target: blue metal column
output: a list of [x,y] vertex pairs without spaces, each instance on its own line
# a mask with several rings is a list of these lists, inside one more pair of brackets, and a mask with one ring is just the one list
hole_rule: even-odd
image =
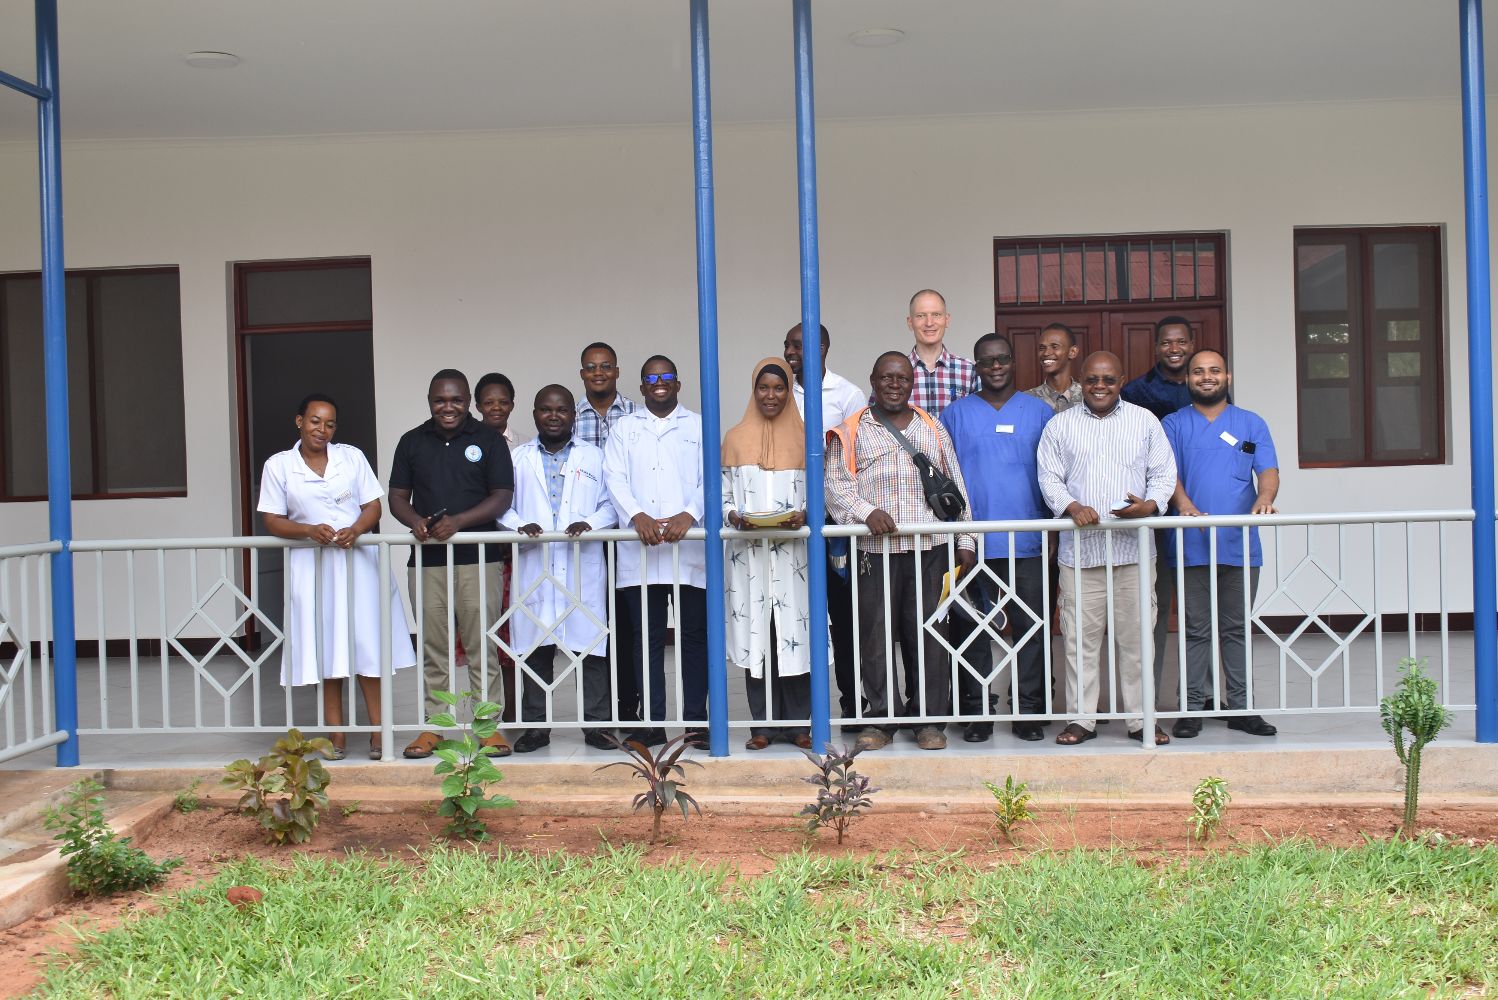
[[727,663],[725,658],[723,552],[721,537],[722,497],[721,472],[721,433],[717,339],[717,296],[708,13],[707,0],[690,0],[690,22],[692,45],[692,92],[696,190],[696,229],[700,377],[702,385],[704,524],[706,535],[708,705],[711,757],[728,757]]
[[51,557],[51,578],[54,706],[57,727],[70,735],[67,741],[57,747],[57,766],[78,766],[79,748],[77,733],[77,693],[71,511],[70,441],[59,117],[57,0],[35,0],[35,19],[38,85],[48,93],[38,104],[45,400],[50,538],[63,543],[63,549]]
[[1460,0],[1462,101],[1466,245],[1472,499],[1475,516],[1473,532],[1474,662],[1475,680],[1476,738],[1481,744],[1498,742],[1498,613],[1498,550],[1495,546],[1495,509],[1490,270],[1483,41],[1481,0]]
[[813,747],[821,753],[831,740],[828,647],[826,551],[823,529],[825,520],[824,475],[825,429],[822,425],[820,288],[812,42],[810,0],[791,0],[793,9],[797,164],[803,355],[803,384],[806,402],[805,412],[808,544],[808,583],[810,614],[810,710]]

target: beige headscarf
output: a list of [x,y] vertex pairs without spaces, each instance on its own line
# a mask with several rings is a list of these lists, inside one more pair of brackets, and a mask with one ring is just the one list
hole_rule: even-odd
[[[790,365],[780,357],[769,357],[756,364],[751,384],[750,398],[744,418],[727,433],[724,440],[721,460],[724,467],[755,466],[768,470],[805,469],[804,425],[794,399],[794,378]],[[753,388],[768,367],[786,382],[788,391],[786,405],[773,421],[763,416],[756,405]]]

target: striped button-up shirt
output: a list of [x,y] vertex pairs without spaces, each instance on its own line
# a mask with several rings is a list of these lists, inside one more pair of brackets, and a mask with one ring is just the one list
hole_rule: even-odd
[[602,449],[606,443],[610,431],[619,418],[638,409],[638,404],[618,393],[607,409],[606,415],[600,415],[585,395],[576,404],[576,420],[574,430],[575,436]]
[[[839,524],[864,523],[873,510],[882,509],[902,527],[921,523],[940,522],[927,503],[918,470],[911,455],[867,409],[859,419],[855,443],[856,475],[848,470],[844,440],[840,434],[831,436],[826,453],[825,490],[827,512]],[[960,521],[971,521],[967,491],[950,437],[937,422],[930,426],[917,411],[904,431],[905,438],[957,484],[966,503]],[[898,535],[889,539],[891,552],[907,552],[946,543],[946,534],[915,536]],[[882,552],[885,539],[868,535],[858,540],[862,551]],[[957,548],[975,552],[976,538],[971,534],[957,535]]]
[[[1160,513],[1164,513],[1175,488],[1177,471],[1174,455],[1159,421],[1148,410],[1120,400],[1114,409],[1100,417],[1085,405],[1070,408],[1051,419],[1042,435],[1037,456],[1039,485],[1046,503],[1059,518],[1073,501],[1095,509],[1104,523],[1117,521],[1111,510],[1126,503],[1126,494],[1154,501]],[[1079,532],[1061,531],[1059,562],[1070,567],[1091,568],[1108,564],[1108,535],[1112,535],[1112,564],[1136,563],[1141,559],[1136,531],[1083,530]]]
[[909,404],[924,410],[934,418],[939,416],[944,408],[960,398],[978,390],[979,382],[973,361],[950,352],[944,345],[933,367],[928,368],[913,347],[909,355],[913,370],[914,382]]

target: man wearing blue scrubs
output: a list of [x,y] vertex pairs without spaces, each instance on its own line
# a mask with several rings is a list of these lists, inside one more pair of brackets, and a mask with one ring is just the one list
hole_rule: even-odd
[[[1211,350],[1196,351],[1186,366],[1191,405],[1167,416],[1162,425],[1176,458],[1179,477],[1171,505],[1181,516],[1272,514],[1280,480],[1277,457],[1267,424],[1259,415],[1227,402],[1232,378],[1222,354]],[[1187,706],[1192,711],[1206,710],[1212,691],[1214,625],[1222,669],[1224,708],[1241,711],[1247,707],[1247,682],[1244,602],[1252,602],[1262,558],[1257,528],[1249,530],[1249,552],[1244,553],[1241,528],[1216,528],[1216,566],[1212,566],[1210,530],[1186,528],[1183,533],[1183,553],[1173,553],[1172,565],[1185,565],[1185,626],[1187,637]],[[1229,716],[1228,728],[1259,736],[1275,736],[1277,729],[1258,715]],[[1180,718],[1172,728],[1175,738],[1194,738],[1201,732],[1201,718]]]
[[[980,390],[953,403],[939,417],[952,438],[969,490],[973,520],[1036,520],[1050,517],[1037,483],[1036,451],[1043,429],[1054,413],[1045,401],[1015,390],[1013,347],[1001,334],[991,333],[980,338],[973,349]],[[1043,630],[1046,626],[1043,578],[1044,546],[1039,532],[999,533],[985,534],[979,551],[989,572],[976,576],[966,589],[968,604],[983,611],[999,602],[1005,610],[989,624],[995,634],[1002,630],[1006,616],[1013,624],[1010,641],[1014,646],[1019,714],[1043,714],[1046,710]],[[973,717],[988,713],[987,685],[977,679],[992,671],[992,645],[989,634],[957,604],[952,613],[954,647],[973,637],[963,653],[969,667],[960,671],[959,713]],[[992,724],[984,720],[968,723],[963,737],[966,742],[983,742],[992,736]],[[1039,741],[1043,736],[1041,724],[1016,720],[1012,732],[1023,741]]]

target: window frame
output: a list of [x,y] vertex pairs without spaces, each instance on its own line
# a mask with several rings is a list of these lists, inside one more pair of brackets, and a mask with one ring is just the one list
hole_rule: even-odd
[[[179,265],[133,266],[65,269],[64,279],[83,278],[87,284],[85,331],[89,375],[87,392],[92,440],[98,442],[101,416],[97,402],[98,329],[97,325],[95,280],[102,277],[117,277],[124,274],[145,275],[174,275],[178,281],[178,320],[179,358],[182,354],[181,278]],[[71,501],[80,501],[184,498],[188,496],[188,483],[179,489],[90,492],[72,491]],[[48,494],[30,495],[12,494],[6,473],[5,448],[8,441],[7,416],[4,408],[0,406],[0,503],[31,503],[48,501]],[[34,270],[0,272],[0,316],[4,315],[3,309],[10,283],[19,280],[41,280],[42,272]],[[90,455],[93,486],[98,484],[100,472],[99,450],[94,446]],[[8,328],[0,321],[0,361],[6,357]],[[183,437],[184,480],[188,480],[185,426]],[[179,392],[185,392],[185,360]],[[70,399],[78,387],[69,384]]]
[[[1298,466],[1302,468],[1379,468],[1447,464],[1447,409],[1444,227],[1440,225],[1376,225],[1372,226],[1295,227],[1292,234],[1292,261]],[[1307,419],[1303,394],[1308,389],[1332,387],[1333,382],[1310,378],[1309,362],[1312,355],[1344,352],[1310,347],[1303,336],[1304,326],[1320,314],[1301,309],[1301,271],[1299,259],[1302,246],[1332,246],[1340,244],[1348,249],[1348,285],[1349,367],[1353,369],[1362,442],[1360,458],[1306,458],[1299,434]],[[1422,374],[1417,380],[1397,381],[1390,376],[1378,381],[1378,367],[1390,353],[1410,352],[1410,345],[1378,340],[1373,324],[1375,312],[1374,249],[1379,243],[1400,242],[1400,236],[1429,241],[1429,261],[1420,260],[1418,278],[1422,301],[1433,321],[1433,329],[1418,340]],[[1375,458],[1375,425],[1376,387],[1414,384],[1434,392],[1429,428],[1422,428],[1422,442],[1427,430],[1433,436],[1434,456]]]

